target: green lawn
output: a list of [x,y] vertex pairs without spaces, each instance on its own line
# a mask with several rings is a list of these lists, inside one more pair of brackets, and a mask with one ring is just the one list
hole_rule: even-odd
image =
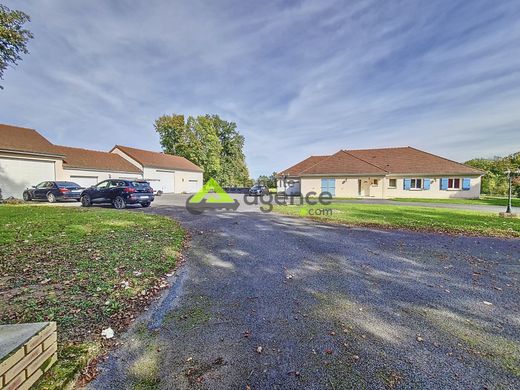
[[129,324],[131,317],[143,309],[164,284],[163,276],[174,269],[185,235],[180,226],[169,218],[154,216],[138,212],[60,207],[15,205],[0,205],[0,324],[43,321],[57,321],[59,338],[59,361],[39,385],[45,388],[60,388],[84,366],[89,358],[102,351],[106,343],[102,342],[100,336],[101,330],[110,326],[118,333]]
[[[446,232],[450,233],[506,237],[520,237],[520,219],[501,218],[494,214],[461,210],[387,205],[373,205],[349,203],[333,203],[328,206],[320,205],[310,206],[306,205],[300,206],[275,206],[274,211],[286,214],[351,225],[392,228],[399,228],[424,231]],[[332,213],[328,215],[316,215],[316,210],[331,209]]]
[[[490,197],[486,197],[484,196],[479,199],[439,199],[427,198],[423,199],[419,198],[395,198],[391,200],[406,202],[417,202],[440,203],[465,204],[486,205],[494,205],[506,207],[508,202],[508,198]],[[520,198],[512,198],[512,207],[520,207]]]

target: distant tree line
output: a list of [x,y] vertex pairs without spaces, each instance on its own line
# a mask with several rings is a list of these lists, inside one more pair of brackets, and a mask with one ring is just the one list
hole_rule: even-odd
[[256,182],[259,184],[267,186],[269,188],[276,188],[277,186],[277,181],[276,172],[273,172],[270,176],[264,175],[260,175],[257,180]]
[[204,182],[213,177],[222,187],[238,187],[250,185],[249,174],[243,150],[245,138],[237,131],[237,125],[233,122],[229,122],[222,119],[217,115],[203,115],[195,117],[190,116],[186,119],[184,115],[173,114],[162,116],[155,121],[155,128],[160,137],[160,142],[164,152],[184,157],[201,167],[204,171]]
[[[482,179],[481,193],[485,194],[499,196],[506,196],[508,193],[508,179],[505,173],[508,170],[520,170],[520,152],[517,152],[505,157],[496,157],[492,159],[477,158],[467,161],[465,164],[482,170],[486,172]],[[520,198],[520,177],[516,177],[513,182],[513,195]]]

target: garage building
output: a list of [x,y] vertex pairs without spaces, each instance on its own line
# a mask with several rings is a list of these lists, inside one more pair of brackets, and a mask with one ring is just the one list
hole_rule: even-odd
[[63,169],[60,179],[74,182],[84,187],[88,187],[96,184],[101,181],[111,178],[128,179],[142,179],[142,171],[137,167],[118,155],[111,153],[71,147],[59,146],[55,146],[55,149],[64,156]]
[[56,180],[56,176],[58,171],[62,170],[63,155],[61,155],[49,141],[33,129],[23,128],[0,124],[0,188],[4,198],[12,196],[21,198],[24,189],[43,181],[48,180]]
[[203,184],[203,178],[202,169],[190,161],[183,157],[157,152],[155,152],[118,145],[115,145],[111,152],[124,158],[143,171],[143,179],[149,181],[154,190],[159,190],[165,193],[194,193],[200,190]]
[[166,193],[197,192],[202,186],[202,169],[183,157],[122,146],[115,146],[110,152],[98,151],[72,147],[54,145],[34,129],[0,124],[0,189],[4,198],[10,197],[21,198],[24,190],[43,181],[63,180],[75,182],[86,188],[108,178],[135,179],[148,179],[155,190],[160,190]]

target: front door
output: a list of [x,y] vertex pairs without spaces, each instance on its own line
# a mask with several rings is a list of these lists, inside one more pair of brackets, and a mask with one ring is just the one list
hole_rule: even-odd
[[358,195],[363,197],[367,197],[370,196],[370,180],[368,179],[358,179]]

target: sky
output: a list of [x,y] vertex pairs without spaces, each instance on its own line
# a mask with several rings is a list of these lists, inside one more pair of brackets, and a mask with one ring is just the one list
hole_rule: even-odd
[[245,153],[252,178],[282,170],[311,155],[331,154],[340,149],[411,146],[462,162],[473,157],[504,155],[520,150],[520,1],[417,1],[267,1],[202,1],[4,0],[0,3],[25,12],[32,16],[28,28],[35,34],[28,47],[30,52],[17,67],[6,70],[0,92],[0,123],[36,128],[53,143],[108,151],[116,144],[160,151],[159,138],[152,125],[159,116],[174,113],[187,115],[216,114],[236,124],[246,140]]

